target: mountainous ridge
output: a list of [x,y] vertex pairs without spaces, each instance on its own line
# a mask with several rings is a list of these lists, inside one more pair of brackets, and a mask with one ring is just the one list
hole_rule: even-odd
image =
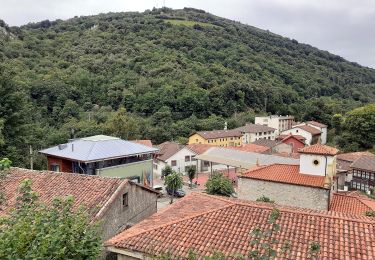
[[[193,131],[219,129],[223,127],[223,122],[228,121],[228,127],[235,127],[252,120],[255,113],[292,114],[299,120],[316,120],[330,125],[332,116],[375,101],[375,70],[347,61],[341,57],[255,27],[228,20],[196,9],[188,8],[177,10],[162,8],[142,12],[112,13],[78,17],[66,20],[44,21],[17,27],[7,27],[15,37],[0,37],[1,79],[16,87],[17,93],[22,95],[33,112],[26,121],[39,131],[31,134],[23,143],[44,146],[64,141],[70,135],[71,129],[75,129],[75,135],[112,134],[106,127],[111,117],[123,107],[136,126],[131,137],[152,139],[155,143],[187,136]],[[0,121],[11,122],[8,115],[0,110]],[[8,134],[5,138],[14,143],[14,135]],[[44,141],[36,139],[38,135],[46,137]]]

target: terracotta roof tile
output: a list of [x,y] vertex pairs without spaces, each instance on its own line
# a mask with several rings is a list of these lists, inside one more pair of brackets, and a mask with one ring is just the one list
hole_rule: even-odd
[[94,216],[105,204],[112,196],[117,189],[123,184],[129,182],[126,180],[115,178],[108,178],[96,176],[83,175],[67,173],[61,173],[45,171],[35,171],[18,168],[11,168],[10,172],[3,181],[5,189],[5,193],[7,204],[0,209],[0,215],[8,213],[15,206],[18,193],[18,188],[21,182],[25,179],[32,179],[32,189],[40,195],[40,202],[50,205],[55,197],[64,197],[70,195],[74,197],[74,208],[85,205],[90,213]]
[[261,146],[262,145],[250,144],[243,144],[242,146],[230,147],[225,147],[228,149],[238,150],[248,152],[262,153],[268,151],[269,149],[269,147]]
[[244,126],[236,128],[235,129],[235,130],[239,130],[240,132],[247,133],[254,133],[265,132],[269,132],[269,131],[273,132],[277,129],[270,127],[258,124],[251,124],[249,123]]
[[132,142],[144,145],[149,147],[153,147],[152,141],[147,139],[143,140],[131,140],[131,142]]
[[375,172],[375,157],[373,156],[361,156],[361,157],[355,160],[350,166],[352,168],[359,169],[367,171]]
[[157,147],[159,150],[158,155],[158,159],[164,161],[165,161],[180,150],[184,147],[184,146],[175,142],[172,142],[168,141],[158,145]]
[[301,153],[313,154],[328,155],[336,155],[339,151],[339,150],[333,147],[328,146],[320,144],[316,144],[314,145],[308,146],[303,148],[298,151]]
[[261,180],[276,182],[305,186],[324,188],[325,178],[324,176],[318,176],[300,173],[299,165],[272,164],[272,165],[265,166],[254,170],[249,171],[241,175],[240,177]]
[[299,141],[303,142],[307,139],[306,138],[300,135],[287,134],[284,134],[280,135],[276,138],[279,140],[284,141],[290,138],[293,138],[298,140]]
[[327,125],[321,123],[316,121],[308,121],[305,123],[312,125],[322,128],[327,128]]
[[[341,213],[300,209],[294,209],[290,207],[283,207],[272,204],[227,200],[212,196],[193,193],[172,205],[169,209],[162,211],[114,237],[105,243],[106,246],[145,254],[151,256],[169,252],[173,258],[186,258],[191,250],[202,257],[211,255],[215,252],[221,252],[228,256],[239,254],[245,256],[252,249],[250,243],[252,239],[250,232],[256,227],[269,228],[268,219],[273,208],[277,207],[281,213],[277,223],[281,230],[272,237],[283,242],[287,240],[290,244],[289,259],[309,259],[309,246],[313,241],[318,242],[321,248],[318,257],[322,259],[375,259],[375,221],[370,218],[359,216],[354,216]],[[206,209],[195,206],[195,210],[190,210],[193,205],[209,205]],[[281,242],[278,249],[281,249]],[[189,211],[186,215],[185,210]]]
[[298,125],[296,126],[291,127],[294,128],[299,128],[312,134],[313,135],[317,135],[321,134],[321,131],[313,127],[306,125]]
[[330,205],[330,210],[332,211],[364,216],[367,211],[375,211],[375,200],[371,199],[364,195],[358,193],[348,192],[346,193],[334,193],[331,200]]
[[278,143],[278,142],[274,140],[264,139],[259,139],[251,143],[254,144],[264,146],[271,148],[277,145]]
[[360,152],[342,153],[337,155],[337,159],[343,160],[347,161],[352,162],[359,158],[363,156],[375,157],[375,154],[372,153],[367,151],[362,151],[364,152]]
[[199,155],[200,154],[201,154],[205,152],[209,149],[215,146],[208,144],[191,144],[187,146],[187,148]]
[[230,137],[238,137],[242,136],[241,132],[235,129],[231,129],[233,130],[220,130],[206,131],[202,131],[195,133],[206,139],[212,139]]

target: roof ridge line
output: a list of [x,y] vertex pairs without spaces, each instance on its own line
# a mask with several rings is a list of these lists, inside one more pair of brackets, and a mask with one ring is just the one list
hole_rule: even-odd
[[288,208],[284,208],[284,206],[279,204],[275,204],[274,203],[275,207],[271,207],[267,205],[263,205],[257,204],[252,201],[250,201],[254,203],[249,204],[244,202],[236,202],[236,204],[242,205],[250,207],[264,208],[268,209],[277,208],[281,211],[287,212],[300,214],[307,215],[311,215],[330,218],[335,219],[347,220],[356,222],[365,223],[370,223],[374,224],[375,220],[373,220],[369,218],[354,218],[349,216],[349,214],[341,213],[339,213],[344,215],[342,216],[335,216],[329,214],[333,212],[333,211],[326,211],[328,214],[326,214],[322,212],[317,212],[317,210],[304,208],[299,208],[302,209],[306,209],[311,211],[307,212],[306,212],[295,210]]
[[[183,218],[166,223],[162,224],[158,226],[147,229],[130,235],[125,238],[126,239],[148,232],[161,228],[179,223],[180,222],[198,217],[204,215],[221,210],[226,208],[231,207],[236,205],[236,203],[229,203],[231,204],[227,205],[214,209],[209,210],[204,212],[197,213]],[[157,212],[163,212],[169,209],[170,208],[166,208],[166,210]],[[109,241],[107,242],[111,242],[110,241],[117,236],[115,236]],[[136,224],[138,225],[143,222],[140,222]],[[108,245],[108,243],[103,244],[106,245]]]

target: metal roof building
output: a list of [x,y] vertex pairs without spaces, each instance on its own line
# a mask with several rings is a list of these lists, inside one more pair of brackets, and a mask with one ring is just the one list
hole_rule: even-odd
[[41,154],[83,162],[87,163],[92,162],[116,159],[131,156],[155,153],[159,150],[158,149],[118,138],[104,135],[98,135],[90,137],[82,138],[73,140],[67,143],[48,148],[40,151]]
[[212,147],[205,152],[195,157],[196,159],[215,163],[239,168],[248,169],[258,164],[261,165],[268,165],[277,163],[280,164],[290,164],[299,165],[299,159],[295,159],[286,157],[264,154],[257,153],[251,152],[245,152],[241,151],[217,147]]

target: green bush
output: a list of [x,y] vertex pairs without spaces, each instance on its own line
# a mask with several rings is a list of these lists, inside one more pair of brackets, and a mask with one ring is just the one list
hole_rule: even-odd
[[215,173],[212,173],[205,185],[206,187],[206,192],[209,194],[215,195],[232,196],[230,195],[234,193],[234,190],[232,182],[229,178],[225,177],[222,173],[218,172],[213,172]]

